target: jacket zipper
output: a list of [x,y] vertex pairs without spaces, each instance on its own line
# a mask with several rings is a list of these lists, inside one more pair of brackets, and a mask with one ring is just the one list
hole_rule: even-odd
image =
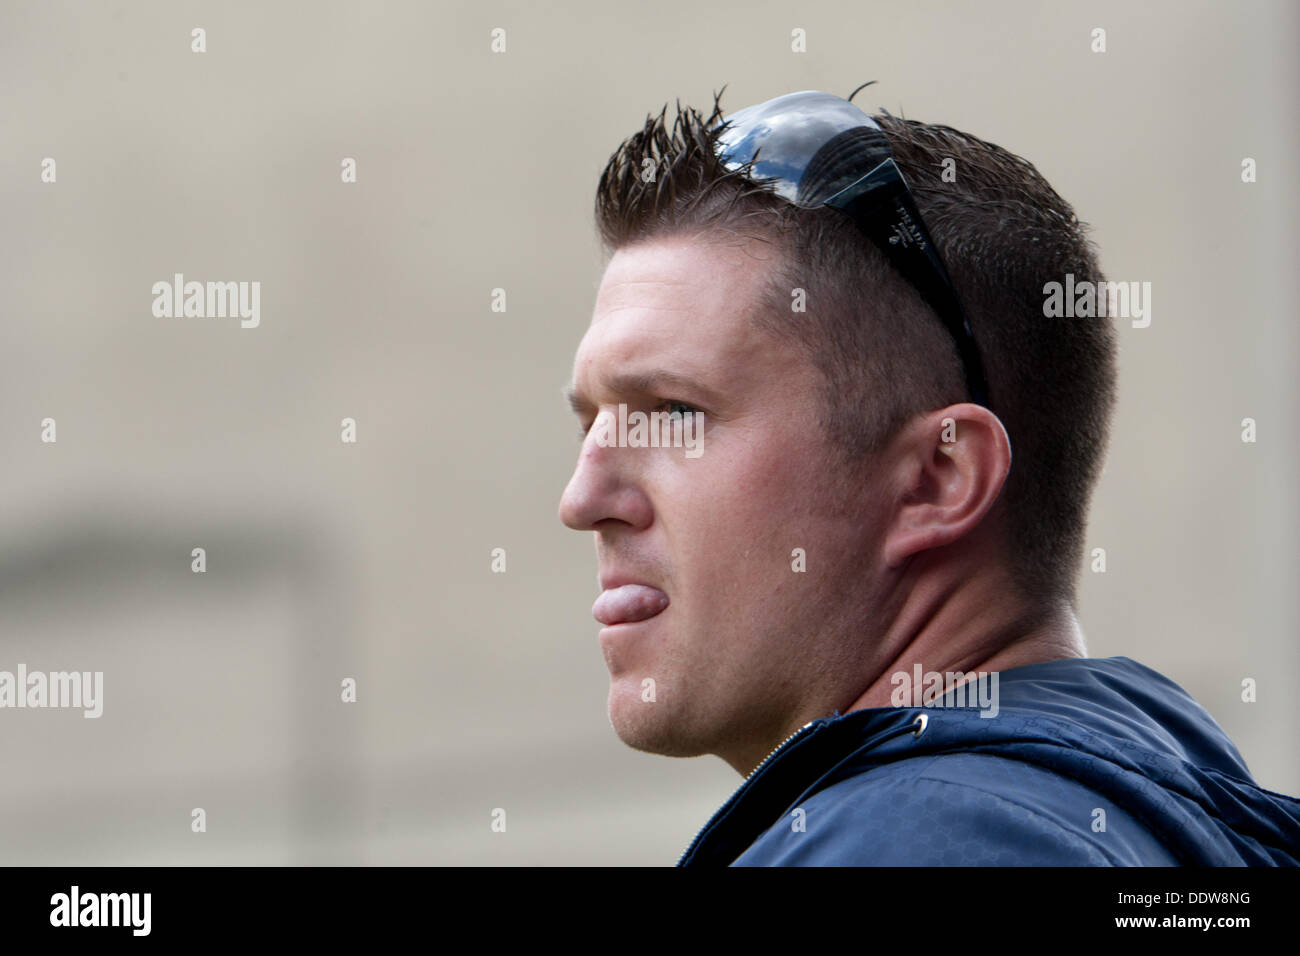
[[700,829],[678,858],[676,866],[680,867],[682,862],[699,840],[704,831],[728,809],[736,800],[741,792],[748,786],[750,782],[780,751],[810,728],[817,724],[824,723],[826,717],[806,723],[774,748],[748,775],[728,799]]

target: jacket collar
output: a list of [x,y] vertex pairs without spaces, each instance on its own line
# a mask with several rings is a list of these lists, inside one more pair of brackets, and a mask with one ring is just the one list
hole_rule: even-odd
[[865,750],[904,734],[922,734],[929,718],[921,709],[891,707],[866,709],[810,722],[781,744],[748,777],[699,832],[678,861],[678,866],[728,866],[758,838],[758,837],[837,770],[839,766]]

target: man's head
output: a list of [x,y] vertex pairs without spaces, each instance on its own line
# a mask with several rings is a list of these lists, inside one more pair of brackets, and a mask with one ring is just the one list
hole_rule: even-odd
[[921,297],[837,209],[798,209],[718,162],[713,145],[722,113],[716,99],[711,116],[681,109],[670,130],[664,110],[613,154],[597,187],[596,220],[610,258],[574,368],[574,404],[584,425],[622,405],[647,412],[679,402],[704,412],[705,453],[692,460],[673,448],[603,447],[588,435],[560,508],[565,524],[595,532],[603,588],[642,583],[668,596],[662,613],[602,630],[601,641],[611,673],[610,718],[621,737],[633,747],[669,754],[722,753],[738,765],[749,761],[744,744],[788,729],[792,714],[818,716],[849,704],[901,651],[901,634],[973,576],[996,574],[1007,601],[1032,609],[1073,600],[1088,499],[1102,460],[1114,390],[1114,334],[1105,322],[1043,318],[1043,284],[1065,276],[1099,281],[1095,256],[1069,206],[1021,158],[955,130],[880,115],[881,124],[961,297],[986,366],[992,412],[968,402],[953,341]]

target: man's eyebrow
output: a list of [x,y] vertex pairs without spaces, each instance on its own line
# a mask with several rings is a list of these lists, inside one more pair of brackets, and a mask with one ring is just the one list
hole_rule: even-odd
[[[606,388],[618,395],[635,395],[658,394],[664,397],[671,397],[662,393],[681,390],[690,396],[698,396],[706,402],[716,402],[718,397],[716,392],[691,377],[665,369],[618,373],[604,381]],[[570,384],[564,390],[565,397],[574,413],[580,413],[591,408],[593,403],[574,385]]]

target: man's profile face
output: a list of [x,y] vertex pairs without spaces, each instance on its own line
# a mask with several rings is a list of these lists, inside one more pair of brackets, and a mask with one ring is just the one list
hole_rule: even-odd
[[[806,721],[852,702],[864,666],[881,512],[866,481],[847,483],[821,426],[821,374],[794,341],[761,329],[751,318],[776,252],[761,243],[724,245],[676,236],[627,247],[612,256],[599,287],[592,322],[575,355],[572,397],[586,435],[559,510],[565,525],[594,532],[602,588],[645,585],[606,599],[605,619],[641,618],[603,627],[598,638],[610,673],[609,718],[620,739],[636,749],[677,756],[719,753],[743,773],[766,754],[762,743]],[[617,415],[620,403],[632,411],[702,411],[704,453],[692,459],[679,447],[603,447],[591,426],[597,415]],[[811,321],[806,314],[792,312],[788,321]],[[799,548],[807,571],[797,571]]]

